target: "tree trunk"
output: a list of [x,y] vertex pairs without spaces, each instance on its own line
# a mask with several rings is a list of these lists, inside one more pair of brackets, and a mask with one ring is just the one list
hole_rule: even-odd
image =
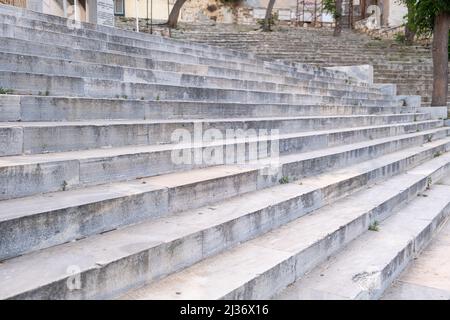
[[354,25],[354,14],[353,16],[354,11],[354,7],[353,0],[350,0],[349,3],[349,23],[350,29],[353,29]]
[[433,33],[433,46],[432,50],[433,58],[433,85],[432,106],[447,106],[448,84],[448,49],[450,18],[450,13],[441,12],[436,16]]
[[269,32],[271,29],[270,21],[272,16],[272,12],[275,2],[275,0],[270,0],[267,7],[266,12],[263,28],[263,31]]
[[342,0],[336,0],[336,6],[335,21],[334,36],[340,36],[342,29]]
[[177,0],[174,5],[169,15],[168,21],[168,25],[170,28],[174,28],[177,26],[179,15],[180,12],[182,7],[187,0]]

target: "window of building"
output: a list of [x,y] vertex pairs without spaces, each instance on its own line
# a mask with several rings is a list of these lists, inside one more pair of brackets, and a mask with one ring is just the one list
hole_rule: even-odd
[[122,15],[122,17],[125,13],[124,2],[124,0],[114,0],[114,11],[115,15]]

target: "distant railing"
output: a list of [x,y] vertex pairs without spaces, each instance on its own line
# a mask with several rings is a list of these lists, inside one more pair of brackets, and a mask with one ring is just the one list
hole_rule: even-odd
[[0,0],[0,3],[5,4],[12,5],[20,7],[26,8],[27,4],[27,0]]
[[323,11],[323,5],[322,0],[297,0],[296,7],[295,15],[295,19],[294,24],[301,27],[304,23],[308,23],[316,27],[323,25],[322,17]]

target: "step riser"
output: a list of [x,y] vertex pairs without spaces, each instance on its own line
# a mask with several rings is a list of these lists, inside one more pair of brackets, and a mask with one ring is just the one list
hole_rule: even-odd
[[[312,272],[288,287],[275,297],[276,299],[325,300],[359,300],[378,299],[382,297],[385,291],[407,266],[427,245],[435,234],[446,221],[450,213],[449,186],[440,183],[428,186],[414,199],[405,205],[398,208],[384,221],[384,217],[376,221],[381,221],[377,232],[366,231],[341,251],[316,267]],[[449,172],[438,175],[444,166],[448,167],[449,158],[445,156],[444,161],[434,161],[439,164],[437,168],[433,164],[432,169],[426,164],[422,167],[427,173],[423,174],[419,168],[413,170],[406,175],[414,179],[410,184],[427,175],[427,180],[434,183],[442,178],[448,177]]]
[[[193,160],[191,164],[174,164],[172,160],[172,151],[151,152],[144,152],[110,157],[60,161],[10,166],[3,167],[0,171],[0,177],[11,183],[1,186],[0,193],[0,200],[15,198],[39,193],[66,190],[80,187],[130,179],[204,167],[213,165],[202,162],[197,164]],[[314,136],[285,139],[279,141],[279,155],[296,152],[304,152],[329,147],[369,140],[371,136],[374,139],[403,134],[435,128],[439,122],[433,122],[429,124],[419,124],[360,130],[350,136],[345,132],[339,132]],[[270,150],[270,143],[268,147],[262,145],[264,150]],[[193,155],[195,150],[189,148],[186,153],[189,154],[189,149]],[[224,160],[227,154],[223,150]],[[246,149],[248,155],[248,143]],[[437,138],[433,136],[429,139]]]
[[[219,60],[212,58],[189,58],[188,63],[205,65],[211,67],[217,67],[247,72],[254,72],[275,75],[282,78],[287,77],[301,80],[314,79],[339,84],[350,84],[349,80],[342,78],[336,78],[332,76],[334,75],[322,70],[310,70],[304,69],[298,70],[294,70],[288,67],[279,65],[274,65],[268,62],[261,66],[256,66],[243,63]],[[133,47],[116,44],[108,44],[107,49],[113,52],[125,54],[133,54],[137,56],[150,57],[156,60],[167,60],[176,62],[185,60],[185,55],[181,56],[175,53],[158,52],[147,48]],[[360,83],[358,85],[369,90],[374,90],[369,88],[366,84]]]
[[143,48],[149,48],[163,52],[171,52],[179,54],[187,54],[196,57],[208,58],[209,59],[216,58],[222,60],[228,60],[232,62],[241,62],[257,64],[257,60],[249,60],[224,51],[211,52],[206,49],[196,49],[181,47],[175,45],[144,41],[140,40],[136,41],[130,38],[115,36],[109,36],[100,34],[100,39],[92,39],[93,32],[82,29],[69,29],[65,26],[58,26],[56,29],[54,25],[48,24],[44,24],[34,21],[29,23],[25,20],[13,21],[8,17],[0,14],[0,24],[3,25],[4,34],[10,35],[14,38],[32,40],[32,36],[39,34],[40,36],[38,39],[55,43],[60,45],[99,50],[105,49],[108,44],[115,44],[132,47],[139,46]]
[[440,226],[446,221],[450,215],[450,202],[409,244],[393,258],[387,266],[378,274],[377,281],[378,285],[375,289],[367,290],[358,295],[355,299],[362,300],[362,299],[367,300],[367,299],[376,300],[380,299],[385,291],[392,283],[411,262],[416,257],[417,253],[421,251],[429,244],[437,230],[439,230]]
[[277,105],[263,104],[259,105],[251,104],[227,104],[192,102],[164,102],[116,99],[112,100],[100,99],[96,100],[77,98],[30,97],[26,96],[0,95],[0,121],[64,121],[103,119],[144,120],[179,119],[200,119],[252,117],[301,116],[352,115],[360,115],[414,113],[416,109],[405,107],[386,107],[382,106],[368,107],[329,105]]
[[[122,73],[120,69],[118,74],[111,72],[110,77],[105,69],[105,76],[100,78],[94,74],[102,74],[104,71],[93,69],[84,77],[80,77],[85,72],[81,70],[72,75],[70,71],[64,76],[62,72],[54,73],[32,73],[28,74],[15,71],[3,71],[0,80],[0,86],[19,92],[38,94],[48,92],[52,95],[65,95],[99,97],[115,97],[118,91],[125,95],[128,91],[130,97],[139,98],[148,96],[141,89],[133,90],[133,87],[142,87],[149,86],[147,90],[151,90],[153,86],[161,86],[165,85],[176,86],[181,86],[188,91],[197,91],[203,88],[207,92],[212,90],[230,92],[234,90],[241,92],[246,91],[250,93],[255,92],[260,92],[271,95],[288,95],[303,94],[317,96],[327,96],[339,98],[367,99],[381,101],[390,101],[393,96],[388,96],[363,92],[341,90],[332,88],[321,88],[310,86],[294,86],[259,82],[207,77],[201,77],[193,75],[162,72],[145,71],[134,73],[134,71]],[[184,96],[174,95],[173,99],[182,99]],[[108,89],[109,94],[97,92]],[[93,77],[88,77],[90,72]],[[29,70],[34,72],[39,70]]]
[[26,154],[72,151],[106,147],[117,147],[133,145],[150,145],[166,143],[173,143],[172,134],[178,129],[186,130],[192,138],[195,128],[200,128],[204,131],[212,129],[218,130],[225,139],[227,130],[254,130],[256,134],[265,129],[269,135],[275,129],[281,134],[319,130],[382,125],[405,123],[417,121],[428,120],[429,116],[425,113],[417,115],[403,115],[384,117],[332,118],[309,119],[267,120],[231,122],[215,122],[189,123],[125,124],[103,125],[99,124],[93,125],[78,125],[51,127],[22,127],[0,128],[0,156]]
[[183,63],[198,64],[214,65],[226,68],[237,68],[241,67],[247,71],[254,71],[263,70],[263,66],[250,65],[243,63],[231,61],[214,59],[213,57],[196,56],[174,52],[142,48],[107,42],[93,41],[81,37],[61,35],[56,33],[45,33],[37,31],[33,29],[27,28],[16,27],[12,25],[0,24],[0,37],[4,37],[49,44],[53,43],[60,46],[93,51],[115,51],[123,54],[127,53],[153,59],[167,60],[176,62],[183,61]]
[[[341,83],[349,78],[346,74],[338,71],[332,71],[302,64],[297,63],[295,67],[282,63],[277,62],[263,63],[261,61],[255,62],[253,54],[249,56],[250,60],[245,58],[247,55],[237,51],[232,52],[208,46],[200,46],[197,44],[180,43],[181,48],[177,45],[173,45],[174,41],[161,38],[148,37],[144,40],[154,39],[158,39],[158,41],[145,42],[145,46],[140,49],[154,49],[159,47],[162,50],[168,50],[167,54],[177,51],[186,58],[186,53],[198,54],[201,56],[189,56],[194,58],[210,57],[208,59],[213,60],[211,65],[218,65],[217,57],[224,56],[223,62],[239,63],[239,69],[243,69],[244,65],[253,68],[263,66],[266,71],[274,72],[281,75],[281,72],[308,73],[323,77],[331,77]],[[32,29],[21,27],[15,27],[14,24],[4,24],[3,33],[7,36],[14,35],[15,38],[22,36],[24,40],[30,39],[28,34],[34,31]],[[128,52],[133,46],[120,44],[122,38],[127,43],[131,40],[127,38],[130,34],[128,34],[125,38],[121,37],[111,36],[107,39],[113,41],[108,44],[121,46],[120,51]],[[48,39],[43,38],[43,36],[37,37],[41,41],[50,41],[55,44],[55,38],[61,38],[63,42],[67,35],[54,33],[52,38]],[[71,47],[83,41],[87,41],[87,38],[72,37],[73,41]],[[56,31],[54,26],[46,26],[45,28],[52,32]],[[99,45],[100,41],[98,40],[90,44],[95,47]],[[57,28],[58,32],[67,27],[64,25]],[[133,41],[131,43],[142,45],[142,41],[137,42]],[[74,33],[73,29],[68,29],[69,34]],[[36,28],[36,21],[32,21],[32,25]],[[112,29],[114,33],[121,32],[116,29]],[[150,52],[146,52],[145,55],[149,56]],[[80,33],[78,29],[75,34]],[[17,29],[17,34],[13,31]],[[114,50],[120,48],[116,46]],[[79,39],[79,41],[74,40]]]
[[[148,69],[203,75],[207,75],[219,77],[226,77],[245,80],[252,80],[257,79],[265,81],[286,84],[296,84],[304,82],[306,80],[313,80],[342,86],[348,86],[351,84],[338,79],[307,73],[294,73],[290,78],[285,74],[281,74],[277,76],[272,73],[268,73],[245,71],[238,69],[221,68],[214,65],[179,64],[180,57],[175,61],[168,61],[165,55],[161,57],[164,61],[159,61],[137,56],[130,60],[130,56],[123,53],[103,52],[84,50],[67,47],[58,47],[53,44],[45,44],[41,43],[24,41],[10,38],[2,38],[0,42],[0,48],[5,52],[20,54],[36,55],[36,56],[87,62],[112,65],[135,68]],[[356,86],[352,85],[352,90],[363,90],[375,93],[379,93],[377,89],[364,86]]]
[[[429,86],[432,86],[432,66],[431,51],[422,47],[404,47],[404,45],[394,45],[390,43],[380,46],[378,44],[371,46],[372,42],[366,41],[355,46],[343,40],[344,45],[334,43],[334,39],[330,39],[329,34],[318,34],[314,30],[315,38],[305,38],[297,35],[284,37],[279,33],[273,38],[260,37],[254,34],[246,36],[245,33],[239,34],[235,33],[230,40],[227,33],[223,34],[219,30],[215,32],[203,35],[189,33],[175,32],[175,37],[198,42],[255,53],[259,57],[269,59],[277,59],[287,61],[296,61],[304,63],[312,63],[321,67],[340,65],[370,64],[374,66],[375,82],[386,82],[399,84],[398,93],[405,95],[420,95],[425,98],[431,96],[431,89],[426,86],[421,86],[420,79],[424,82],[429,82]],[[265,42],[266,46],[258,44]],[[327,42],[327,46],[322,45]],[[425,103],[429,101],[424,99]]]
[[[330,53],[319,56],[321,36],[292,41],[285,53],[279,45],[288,39],[288,35],[258,34],[258,41],[270,44],[269,50],[257,43],[246,53],[88,24],[0,5],[0,88],[14,90],[12,95],[0,94],[0,182],[0,276],[5,282],[0,292],[0,299],[109,299],[145,284],[163,285],[155,295],[174,295],[175,299],[210,292],[201,283],[198,290],[168,290],[172,277],[160,283],[155,282],[182,270],[217,284],[206,299],[269,299],[328,259],[365,232],[373,222],[387,218],[441,178],[450,174],[450,153],[427,166],[408,170],[450,151],[450,128],[443,128],[444,120],[432,120],[428,113],[404,114],[416,109],[416,97],[401,97],[354,79],[342,72],[302,64],[279,62],[272,58],[313,61],[323,65],[372,61],[395,81],[391,64],[399,63],[418,71],[423,63],[395,52],[400,46],[385,49],[386,57],[368,46],[369,41],[352,39],[344,32],[345,45],[330,39]],[[261,171],[264,162],[232,165],[221,140],[215,142],[226,158],[214,163],[208,160],[212,147],[170,144],[173,133],[182,128],[198,143],[198,128],[190,118],[202,120],[202,134],[210,128],[223,133],[230,130],[276,130],[283,135],[277,143],[281,164],[278,172],[270,176]],[[380,288],[360,294],[357,298],[377,298],[414,256],[416,251],[424,247],[440,224],[450,215],[450,202],[433,221],[386,266],[379,275]],[[363,194],[365,201],[341,202],[336,209],[344,211],[356,202],[357,211],[329,217],[327,205],[405,172],[409,173]],[[210,43],[245,49],[253,35],[229,35],[225,32]],[[95,121],[80,123],[56,122],[81,119],[106,120],[184,119],[189,122]],[[70,290],[73,267],[79,271],[82,289]],[[194,161],[180,164],[174,160],[174,151],[183,151]],[[246,162],[250,157],[250,143],[240,141],[232,150],[244,150]],[[427,65],[423,74],[429,74],[430,54],[421,49],[420,56]],[[259,141],[256,146],[259,151],[270,150],[274,142]],[[292,115],[326,115],[323,119],[293,119]],[[237,262],[248,264],[244,273],[234,268]],[[215,270],[213,278],[206,272],[196,275],[203,267]],[[350,52],[365,47],[367,56]],[[227,285],[214,277],[227,274]],[[47,121],[48,123],[20,123],[20,121]],[[417,85],[414,90],[426,90],[426,85]],[[412,89],[400,84],[402,93]],[[335,117],[344,114],[358,115],[353,117]],[[270,58],[259,59],[260,52]],[[318,216],[309,215],[319,209]]]
[[[25,72],[42,74],[112,80],[130,82],[154,83],[189,86],[230,88],[235,89],[258,90],[281,92],[306,92],[317,93],[328,92],[334,95],[341,95],[343,91],[350,91],[364,94],[371,92],[374,97],[387,98],[390,96],[377,94],[375,90],[368,90],[365,88],[326,82],[320,82],[312,80],[304,81],[294,81],[292,78],[289,84],[266,82],[256,77],[239,80],[242,76],[238,74],[238,79],[218,78],[223,75],[234,76],[231,72],[223,72],[217,77],[210,75],[199,76],[191,74],[181,73],[175,73],[167,71],[149,70],[129,68],[118,66],[105,65],[104,62],[96,65],[90,63],[76,62],[67,60],[49,59],[37,56],[25,56],[21,54],[0,53],[0,63],[2,71],[17,72]],[[260,81],[253,81],[257,79]]]
[[[171,51],[165,48],[166,51],[157,50],[153,45],[147,48],[121,44],[119,43],[92,41],[86,38],[62,35],[55,33],[44,33],[28,28],[17,27],[13,25],[4,24],[0,24],[0,37],[13,38],[28,41],[39,41],[39,43],[55,44],[69,47],[79,49],[98,51],[113,51],[120,52],[124,54],[134,54],[148,58],[166,60],[177,62],[182,61],[185,63],[210,65],[247,71],[268,73],[269,72],[280,75],[284,75],[289,71],[291,76],[300,75],[308,73],[318,77],[324,77],[335,74],[318,69],[309,71],[305,70],[301,70],[297,71],[287,66],[283,66],[278,64],[273,65],[259,61],[250,61],[246,62],[241,60],[229,59],[229,56],[222,57],[215,54],[208,54],[203,51],[196,52],[197,55],[190,55],[183,52]],[[341,83],[346,79],[342,76],[335,80]]]
[[15,94],[27,94],[61,96],[67,96],[101,98],[125,97],[127,99],[165,100],[176,100],[222,102],[261,103],[331,103],[335,101],[351,105],[364,105],[383,104],[387,106],[401,106],[401,102],[390,100],[382,100],[376,95],[351,92],[336,92],[337,96],[323,95],[329,90],[320,90],[314,95],[314,89],[299,90],[305,94],[295,93],[284,93],[213,88],[175,86],[155,84],[122,82],[109,80],[101,80],[60,76],[48,76],[44,75],[3,72],[0,75],[0,88],[13,89]]
[[[309,195],[310,199],[298,199],[284,207],[261,213],[265,219],[249,217],[218,229],[210,230],[211,234],[204,232],[187,236],[183,241],[178,240],[149,250],[142,251],[108,264],[100,266],[94,270],[87,270],[81,274],[83,288],[79,290],[72,291],[67,288],[67,278],[10,298],[19,299],[71,299],[108,298],[119,294],[125,290],[140,285],[149,280],[156,279],[190,265],[232,245],[245,240],[240,238],[242,234],[241,230],[247,230],[249,224],[261,222],[253,228],[270,228],[271,222],[276,224],[279,214],[278,210],[292,212],[296,215],[302,215],[363,187],[404,171],[422,161],[431,158],[434,152],[448,150],[449,145],[424,152],[417,156],[410,159],[405,159],[361,175],[343,183],[333,184]],[[367,230],[370,223],[369,215],[339,230],[326,239],[313,245],[307,250],[298,254],[294,258],[288,259],[239,288],[220,298],[231,299],[267,299],[300,277],[306,272],[336,251],[356,236]],[[228,242],[216,241],[221,248],[202,246],[213,238],[230,239]],[[426,185],[426,178],[421,183],[421,189]],[[294,210],[298,207],[303,208],[298,213]],[[309,208],[304,208],[305,203],[311,204]],[[229,235],[235,235],[237,239],[231,239]],[[216,237],[219,230],[222,232],[220,237]],[[249,233],[248,238],[256,236]],[[294,218],[287,216],[288,221]],[[185,257],[188,251],[190,256]]]
[[[197,185],[185,186],[180,192],[173,189],[160,189],[142,193],[109,199],[89,204],[46,212],[11,221],[0,223],[0,232],[3,236],[3,250],[0,256],[0,260],[16,256],[27,252],[44,248],[91,235],[100,233],[150,218],[158,218],[186,208],[185,195],[190,195],[195,192],[197,198],[195,202],[190,201],[192,209],[213,201],[221,200],[232,195],[236,195],[265,187],[276,185],[278,180],[276,179],[266,181],[259,186],[254,184],[258,178],[248,172],[240,177],[218,179],[214,183],[203,186]],[[324,158],[284,164],[282,171],[282,176],[300,179],[327,171],[341,168],[349,164],[353,164],[407,148],[419,145],[425,142],[423,136],[393,142],[380,144],[375,147],[367,147],[352,151],[342,153],[337,156],[329,156]],[[212,191],[215,195],[214,199],[210,200]],[[238,190],[233,183],[240,183]],[[226,195],[218,200],[218,195]],[[310,169],[314,162],[314,170]],[[341,190],[347,190],[343,186]],[[277,218],[282,220],[281,216]]]

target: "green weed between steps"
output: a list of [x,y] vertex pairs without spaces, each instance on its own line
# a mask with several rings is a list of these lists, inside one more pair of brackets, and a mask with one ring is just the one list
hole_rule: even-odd
[[50,94],[50,93],[48,90],[43,93],[40,91],[38,92],[38,96],[49,96]]
[[368,230],[371,231],[375,231],[375,232],[379,231],[379,222],[375,220],[374,222],[370,224]]

